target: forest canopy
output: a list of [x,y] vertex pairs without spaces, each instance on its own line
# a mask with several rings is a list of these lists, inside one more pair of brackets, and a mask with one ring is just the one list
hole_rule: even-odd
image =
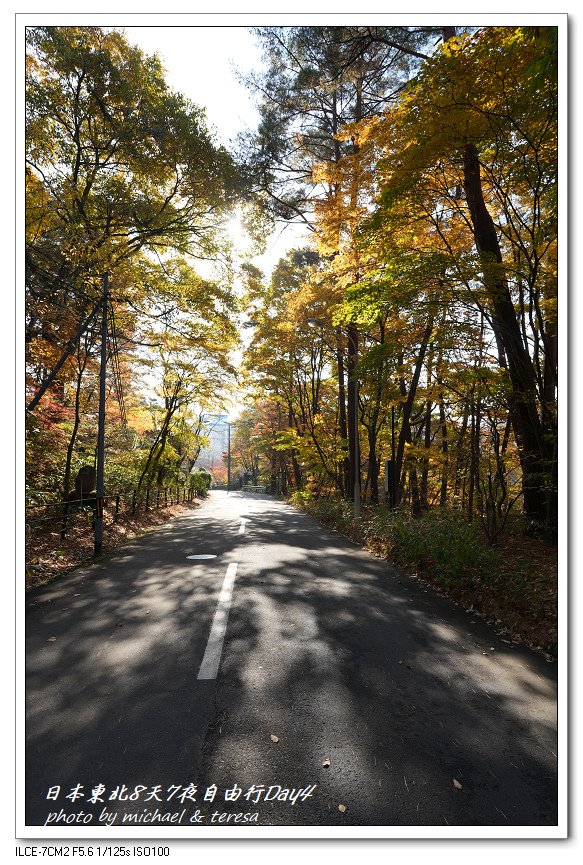
[[[377,503],[384,463],[389,459],[394,479],[391,504],[419,513],[433,506],[452,507],[482,520],[490,539],[496,539],[512,509],[523,512],[528,530],[554,532],[556,525],[557,465],[557,40],[555,28],[487,27],[470,31],[385,28],[319,28],[318,42],[310,28],[269,28],[259,33],[271,64],[262,81],[262,124],[252,154],[262,156],[259,190],[283,219],[300,216],[311,224],[319,260],[309,265],[294,252],[252,296],[258,325],[248,359],[249,376],[256,382],[261,418],[271,417],[272,471],[277,464],[289,483],[351,498],[360,470],[364,470],[364,494]],[[305,326],[318,321],[315,333]]]
[[[557,527],[557,293],[558,269],[557,168],[557,33],[554,27],[298,27],[256,27],[264,64],[245,81],[259,108],[258,128],[242,133],[231,153],[213,139],[202,109],[168,87],[159,58],[145,55],[116,30],[93,27],[37,27],[27,30],[26,319],[27,370],[29,502],[69,495],[77,468],[94,459],[100,345],[97,315],[105,272],[110,277],[107,481],[111,488],[146,487],[188,479],[208,438],[207,416],[222,412],[231,399],[245,403],[233,436],[233,475],[288,492],[381,504],[416,515],[432,509],[453,510],[481,523],[492,544],[516,515],[524,530],[553,537]],[[249,259],[238,259],[224,227],[241,204],[253,207],[262,226],[302,223],[310,238],[265,274]],[[241,369],[235,359],[243,321],[252,335]],[[199,266],[201,260],[214,263],[213,272]]]

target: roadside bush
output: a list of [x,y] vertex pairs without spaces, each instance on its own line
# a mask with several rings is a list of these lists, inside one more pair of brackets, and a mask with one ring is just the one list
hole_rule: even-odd
[[199,495],[204,498],[207,497],[210,488],[212,484],[212,476],[208,470],[200,468],[197,468],[192,470],[189,476],[189,490]]
[[392,548],[393,557],[401,564],[430,569],[444,586],[463,579],[467,580],[490,572],[498,566],[500,556],[487,545],[477,524],[467,522],[459,513],[441,510],[429,512],[416,519],[400,513],[381,512],[369,525],[369,532]]
[[494,573],[499,566],[500,557],[485,541],[477,523],[468,524],[458,512],[440,510],[430,511],[417,518],[398,512],[394,512],[385,507],[364,507],[360,524],[353,523],[353,503],[338,499],[306,499],[296,501],[315,517],[330,526],[357,539],[369,544],[403,567],[430,570],[438,583],[446,587],[460,581],[471,582],[473,578]]
[[[105,468],[105,487],[108,493],[127,493],[137,486],[140,475],[139,464],[137,460],[130,461],[125,454],[123,461],[115,458],[108,461]],[[75,470],[71,475],[75,478]]]
[[289,498],[289,503],[298,507],[302,507],[307,509],[310,504],[313,500],[313,496],[311,492],[299,490],[295,490]]
[[351,529],[353,522],[353,503],[339,499],[320,499],[315,502],[316,516],[324,522],[342,531],[346,531]]

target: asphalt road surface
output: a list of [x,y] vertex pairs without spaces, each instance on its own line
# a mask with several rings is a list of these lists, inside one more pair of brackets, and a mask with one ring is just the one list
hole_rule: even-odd
[[26,825],[149,826],[161,837],[165,826],[230,825],[291,826],[552,826],[557,824],[556,668],[532,652],[501,639],[485,624],[287,504],[254,494],[215,492],[196,509],[94,563],[26,596]]

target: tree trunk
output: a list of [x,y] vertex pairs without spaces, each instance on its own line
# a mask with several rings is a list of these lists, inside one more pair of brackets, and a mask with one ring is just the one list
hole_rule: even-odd
[[144,480],[149,471],[156,468],[164,448],[171,420],[178,406],[175,397],[171,397],[168,404],[165,417],[159,432],[154,441],[150,449],[146,463],[139,480],[137,489],[139,493]]
[[[295,449],[291,453],[292,467],[296,489],[301,490],[303,485],[303,482],[301,468],[297,460],[297,457]],[[294,425],[294,419],[292,409],[289,407],[288,416],[288,424],[291,429]]]
[[416,467],[412,464],[409,471],[410,486],[411,490],[411,510],[412,516],[416,517],[421,515],[422,511],[421,503],[419,493],[419,488]]
[[469,400],[464,401],[464,408],[461,425],[456,446],[456,452],[454,473],[453,502],[455,508],[456,499],[460,498],[460,485],[462,489],[460,506],[463,511],[465,504],[465,471],[464,464],[466,463],[465,452],[465,442],[467,431],[469,415]]
[[524,514],[527,518],[539,524],[547,522],[550,509],[547,500],[549,467],[552,463],[552,456],[546,443],[537,407],[535,371],[527,348],[524,344],[506,278],[501,265],[502,257],[495,226],[483,199],[478,152],[474,144],[468,143],[464,152],[464,188],[472,223],[476,247],[481,258],[485,287],[488,293],[490,312],[504,349],[511,388],[509,407],[521,463]]
[[81,363],[80,352],[80,348],[77,349],[77,375],[74,406],[74,423],[67,449],[65,468],[63,482],[63,487],[64,499],[67,499],[69,493],[72,458],[77,437],[80,421],[80,398],[82,378],[87,364],[88,356],[88,346],[86,342],[84,359]]
[[[410,438],[410,418],[426,351],[433,328],[434,318],[434,312],[431,311],[422,339],[413,375],[408,393],[407,394],[403,379],[401,379],[401,394],[406,397],[402,410],[401,427],[397,447],[395,471],[397,480],[401,477],[405,444]],[[397,505],[400,499],[400,491],[401,483],[399,483],[396,493]]]
[[[358,407],[357,403],[358,385],[356,375],[359,347],[359,333],[355,323],[351,322],[348,326],[348,361],[347,365],[348,385],[348,430],[350,474],[349,482],[350,492],[350,497],[354,499],[354,490],[357,479],[360,487],[360,468],[357,442],[358,430]],[[354,120],[358,123],[362,118],[362,74],[359,68],[356,80],[356,99]],[[357,191],[356,183],[352,182],[351,187],[351,210],[356,211]],[[358,153],[358,146],[353,139],[352,148],[353,155]],[[354,275],[354,281],[359,282],[359,275],[357,271]]]
[[368,431],[369,449],[369,462],[368,477],[370,481],[370,500],[372,504],[378,504],[379,500],[379,485],[380,461],[377,455],[376,446],[376,429],[372,424]]

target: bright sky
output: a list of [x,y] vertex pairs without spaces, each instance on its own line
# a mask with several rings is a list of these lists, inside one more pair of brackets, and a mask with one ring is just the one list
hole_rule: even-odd
[[[239,75],[261,67],[261,52],[258,44],[247,27],[161,26],[123,27],[128,42],[138,45],[146,54],[157,54],[166,70],[166,80],[171,87],[205,109],[209,126],[226,147],[234,143],[236,136],[246,128],[255,128],[259,118],[250,92],[239,79]],[[288,249],[303,243],[302,237],[306,232],[292,225],[284,230],[279,226],[268,240],[265,254],[251,260],[269,277],[273,267]],[[243,251],[247,244],[234,221],[231,227],[235,244]],[[226,409],[232,418],[239,414],[244,404],[236,400]],[[248,342],[253,334],[251,330],[242,332],[243,342]],[[240,363],[241,353],[237,352],[233,361]],[[198,268],[205,272],[199,261]]]
[[[227,148],[244,128],[255,128],[259,119],[251,94],[238,77],[238,73],[245,74],[261,67],[261,52],[258,44],[248,28],[244,27],[165,26],[123,27],[129,42],[137,45],[147,54],[157,54],[166,70],[166,79],[170,86],[206,109],[208,124]],[[302,230],[291,226],[282,233],[280,226],[268,241],[265,255],[252,260],[255,264],[268,274],[273,266],[288,249],[301,243]]]
[[246,126],[255,126],[258,116],[249,93],[237,77],[236,70],[246,73],[260,65],[260,52],[251,33],[246,27],[151,26],[123,28],[129,42],[137,45],[148,54],[158,54],[167,72],[167,80],[172,88],[182,93],[196,103],[205,107],[210,126],[215,128],[223,144],[227,145]]

